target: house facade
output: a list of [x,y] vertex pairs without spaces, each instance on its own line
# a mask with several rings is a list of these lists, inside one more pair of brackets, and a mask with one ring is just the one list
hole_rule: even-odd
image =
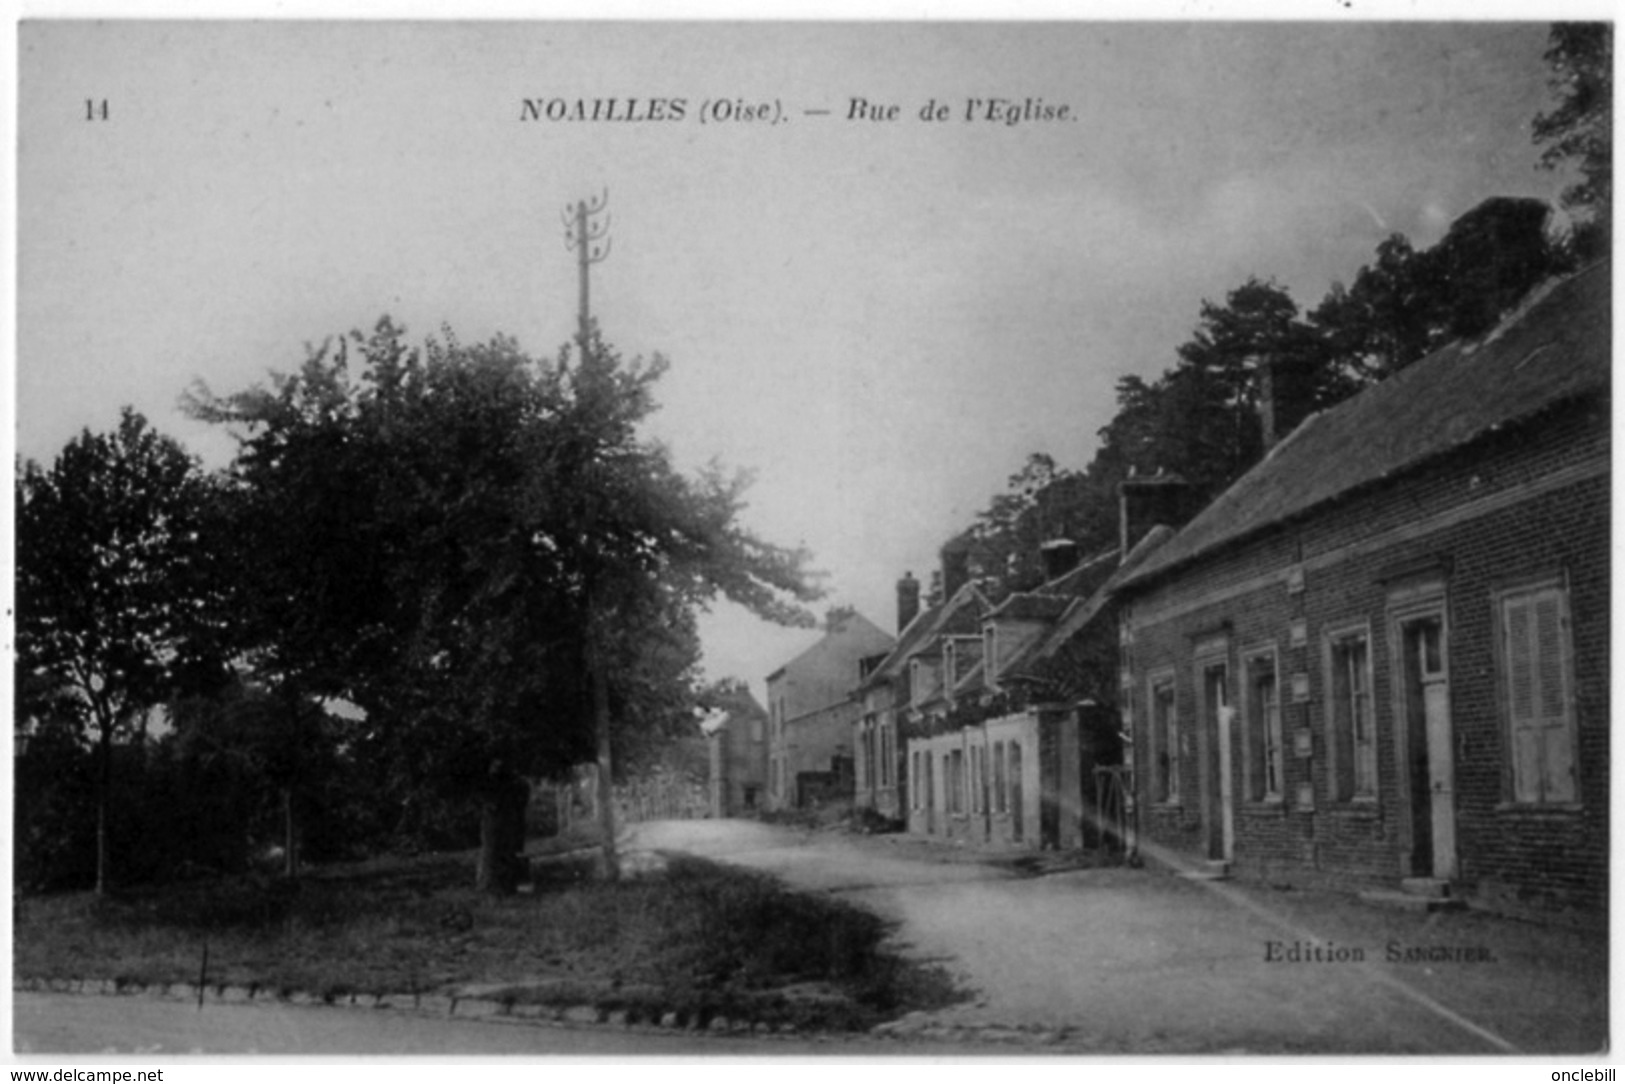
[[828,614],[822,639],[768,676],[767,809],[780,810],[829,801],[838,793],[843,800],[851,800],[853,722],[860,712],[852,692],[860,677],[862,661],[888,652],[895,643],[890,635],[855,611],[837,609]]
[[[901,755],[889,767],[882,757],[872,782],[875,807],[904,821],[910,833],[977,845],[1018,848],[1069,849],[1090,844],[1091,780],[1100,756],[1115,760],[1116,741],[1095,742],[1093,730],[1103,725],[1115,735],[1116,713],[1100,711],[1093,684],[1055,679],[1054,663],[1100,636],[1115,662],[1115,624],[1094,620],[1102,614],[1105,585],[1119,568],[1117,549],[1080,563],[1073,545],[1056,543],[1045,551],[1050,579],[1034,591],[1011,594],[993,604],[959,564],[961,550],[944,547],[941,582],[949,597],[925,609],[900,635],[897,649],[876,667],[860,690],[866,713],[859,726],[902,738]],[[1111,695],[1116,667],[1108,666],[1098,684]],[[864,801],[866,775],[859,764],[859,801]],[[904,784],[888,794],[888,770]]]
[[980,617],[990,608],[975,583],[956,581],[952,595],[941,600],[941,580],[924,610],[920,608],[919,584],[909,573],[898,583],[898,638],[892,650],[866,665],[854,696],[859,708],[854,727],[856,805],[897,821],[911,820],[911,779],[926,787],[930,782],[912,774],[906,747],[910,727],[922,726],[927,703],[941,699],[941,676],[945,650],[966,641],[980,648]]
[[1252,470],[1140,564],[1119,586],[1125,717],[1133,738],[1134,792],[1143,852],[1177,865],[1209,863],[1276,881],[1325,882],[1471,896],[1508,910],[1604,908],[1608,867],[1609,717],[1610,270],[1604,263],[1548,288],[1482,340],[1451,345],[1296,428]]
[[732,817],[752,815],[765,807],[767,776],[767,713],[748,691],[741,689],[727,706],[716,711],[701,724],[709,746],[710,811],[713,817]]

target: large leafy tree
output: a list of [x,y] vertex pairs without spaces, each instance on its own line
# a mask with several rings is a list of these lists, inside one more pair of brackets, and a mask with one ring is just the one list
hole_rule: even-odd
[[1362,383],[1378,380],[1426,355],[1433,343],[1437,312],[1438,286],[1430,281],[1432,269],[1424,265],[1406,236],[1395,232],[1379,244],[1374,261],[1358,270],[1351,287],[1336,283],[1309,319],[1325,338],[1329,349],[1351,378]]
[[1342,395],[1393,374],[1454,339],[1482,336],[1542,281],[1569,268],[1569,255],[1546,234],[1549,206],[1536,199],[1496,197],[1484,201],[1455,220],[1443,238],[1430,249],[1416,250],[1403,235],[1393,234],[1379,245],[1374,262],[1361,268],[1350,287],[1335,285],[1309,319],[1345,380]]
[[1578,254],[1583,258],[1606,254],[1611,215],[1612,133],[1612,24],[1598,23],[1560,23],[1552,25],[1545,58],[1551,69],[1549,83],[1558,103],[1553,109],[1536,115],[1532,125],[1534,142],[1544,145],[1540,161],[1548,169],[1572,167],[1579,178],[1563,192],[1562,203],[1582,220],[1574,238]]
[[310,353],[300,371],[228,397],[195,391],[194,411],[235,428],[241,444],[232,470],[255,530],[242,532],[253,566],[254,652],[267,671],[305,695],[344,697],[365,711],[364,741],[391,761],[397,785],[477,802],[483,808],[481,883],[496,890],[512,885],[513,801],[521,777],[560,773],[594,754],[594,716],[614,716],[624,732],[658,727],[691,700],[694,609],[721,593],[774,621],[807,620],[800,604],[816,596],[801,552],[766,544],[737,523],[745,480],[710,471],[692,479],[674,470],[666,450],[639,437],[663,363],[626,363],[597,340],[580,363],[533,361],[506,338],[468,347],[449,334],[415,348],[389,320]]
[[112,744],[144,727],[148,711],[179,692],[205,687],[222,679],[218,566],[212,551],[211,486],[178,443],[154,431],[140,414],[127,407],[111,433],[84,432],[68,444],[48,469],[31,460],[21,465],[16,484],[17,600],[16,633],[20,726],[36,716],[68,721],[95,744],[97,760],[97,893],[107,892],[111,878],[108,829]]

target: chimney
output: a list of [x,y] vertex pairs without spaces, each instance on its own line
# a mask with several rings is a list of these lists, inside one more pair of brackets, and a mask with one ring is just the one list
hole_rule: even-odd
[[944,601],[943,588],[943,578],[941,569],[932,570],[929,592],[927,598],[928,605],[933,607],[939,605]]
[[824,628],[828,634],[839,634],[856,614],[855,607],[848,605],[846,606],[835,606],[826,611]]
[[1044,566],[1046,581],[1053,581],[1071,571],[1077,566],[1079,559],[1079,546],[1075,541],[1063,538],[1057,538],[1043,542],[1039,547]]
[[911,623],[920,611],[920,583],[910,572],[896,582],[897,606],[897,630],[899,634]]
[[970,540],[967,533],[951,540],[943,546],[939,552],[942,569],[942,584],[943,600],[951,599],[957,591],[970,581]]
[[1180,528],[1189,516],[1194,503],[1190,485],[1180,476],[1159,471],[1155,476],[1136,476],[1131,469],[1130,476],[1119,484],[1120,506],[1120,561],[1126,557],[1131,549],[1156,525]]
[[1307,386],[1305,366],[1282,359],[1260,358],[1255,360],[1258,377],[1258,400],[1263,450],[1266,454],[1294,430],[1310,412],[1310,390]]

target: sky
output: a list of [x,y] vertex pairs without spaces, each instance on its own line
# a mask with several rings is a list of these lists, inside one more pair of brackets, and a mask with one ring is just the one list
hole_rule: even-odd
[[[214,466],[230,457],[230,440],[179,412],[177,399],[196,380],[228,393],[299,365],[306,345],[393,316],[418,340],[448,326],[466,343],[506,332],[534,355],[552,355],[573,334],[577,280],[558,215],[566,202],[607,193],[613,249],[593,270],[592,305],[605,337],[626,355],[669,359],[648,431],[689,471],[714,461],[755,475],[743,523],[770,542],[809,547],[830,591],[818,609],[849,604],[887,630],[895,629],[895,581],[907,571],[927,582],[940,544],[966,527],[1034,451],[1079,470],[1090,461],[1123,375],[1157,376],[1196,327],[1200,307],[1253,277],[1274,280],[1310,309],[1396,230],[1425,247],[1456,217],[1491,195],[1556,197],[1566,178],[1539,169],[1529,121],[1549,104],[1544,23],[701,22],[23,22],[18,43],[16,452],[47,462],[81,429],[108,430],[128,403]],[[774,628],[724,603],[702,621],[708,677],[742,676],[762,695],[765,676],[816,640],[816,632]],[[617,100],[616,117],[682,104],[681,120],[527,120],[525,102]],[[968,100],[1034,101],[1065,118],[991,120]],[[763,103],[773,122],[715,119]],[[930,104],[947,107],[947,120],[919,119]]]

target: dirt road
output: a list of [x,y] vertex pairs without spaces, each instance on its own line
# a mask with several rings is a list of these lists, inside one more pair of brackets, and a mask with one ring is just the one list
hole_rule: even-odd
[[1381,909],[1345,896],[1183,880],[1162,872],[1095,868],[1034,878],[972,860],[962,853],[892,837],[854,837],[731,821],[690,821],[641,825],[634,834],[635,850],[681,850],[775,873],[797,887],[840,894],[897,922],[896,940],[917,956],[942,962],[976,995],[966,1004],[902,1021],[897,1030],[916,1035],[1027,1039],[1053,1050],[1123,1053],[1515,1053],[1596,1051],[1606,1046],[1606,942],[1601,935],[1515,923],[1469,912],[1427,915]]

